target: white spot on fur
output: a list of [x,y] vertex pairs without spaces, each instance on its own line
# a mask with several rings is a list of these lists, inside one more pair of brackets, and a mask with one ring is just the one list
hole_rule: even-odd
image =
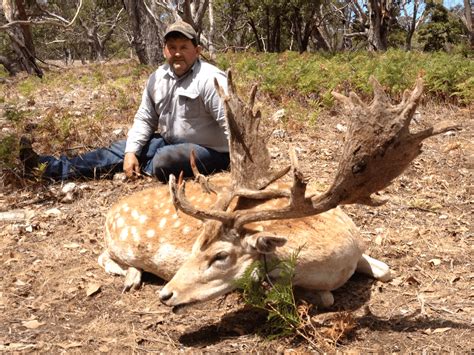
[[148,219],[147,215],[141,215],[139,218],[139,223],[144,224],[147,220]]
[[124,212],[128,212],[130,210],[130,206],[129,208],[128,204],[124,204],[122,207],[122,209]]
[[155,265],[159,265],[165,262],[165,263],[169,264],[170,263],[178,265],[182,263],[188,256],[189,254],[170,244],[162,243],[159,248],[153,257],[152,261]]
[[172,215],[172,219],[178,219],[179,215],[178,217],[178,213],[177,215],[176,213]]
[[136,219],[135,220],[139,219],[140,215],[140,214],[137,210],[133,210],[131,213],[132,218]]
[[207,205],[211,203],[211,199],[210,198],[206,198],[204,201]]
[[167,219],[166,218],[162,218],[159,223],[159,227],[160,229],[164,229],[165,226],[167,222]]
[[117,227],[120,228],[124,226],[125,225],[125,221],[124,218],[121,217],[117,219],[116,224],[117,222]]
[[163,211],[164,216],[165,215],[168,215],[170,213],[170,209],[167,209]]
[[179,221],[175,221],[174,225],[173,223],[173,228],[178,228],[181,224],[182,223],[178,220]]
[[183,235],[184,234],[187,234],[191,232],[192,228],[191,227],[186,225],[182,230]]
[[149,238],[153,238],[155,235],[155,230],[151,229],[149,229],[148,231],[147,229],[146,236]]
[[263,225],[259,225],[255,227],[255,230],[262,232],[264,231],[264,226]]
[[140,240],[140,238],[138,230],[134,225],[132,228],[131,226],[131,233],[135,242],[139,242]]
[[120,240],[124,241],[127,240],[128,236],[128,227],[124,227],[120,233]]

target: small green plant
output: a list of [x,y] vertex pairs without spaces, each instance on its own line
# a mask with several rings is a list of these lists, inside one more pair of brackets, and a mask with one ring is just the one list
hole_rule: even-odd
[[37,77],[33,76],[29,76],[29,77],[22,81],[18,86],[18,90],[23,96],[27,97],[31,97],[41,84],[41,79]]
[[17,144],[18,140],[15,135],[12,134],[2,137],[0,141],[0,169],[11,169],[15,167],[17,154],[18,150],[17,149]]
[[20,124],[24,119],[26,115],[24,111],[19,110],[15,107],[7,107],[5,111],[5,118],[9,121],[15,124]]
[[[288,259],[281,260],[275,259],[254,262],[236,282],[237,288],[241,289],[245,303],[268,312],[267,321],[263,330],[271,338],[275,338],[294,334],[298,333],[298,329],[302,321],[299,315],[293,292],[293,281],[298,254],[301,249],[297,249]],[[274,281],[270,279],[270,274],[278,273],[278,279]]]

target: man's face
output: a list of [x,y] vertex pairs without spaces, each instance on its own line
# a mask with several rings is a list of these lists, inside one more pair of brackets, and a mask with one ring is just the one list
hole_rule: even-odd
[[171,38],[166,41],[165,46],[163,51],[164,55],[174,72],[177,76],[181,76],[185,74],[192,66],[195,62],[199,56],[201,50],[200,46],[194,46],[191,40],[182,38]]

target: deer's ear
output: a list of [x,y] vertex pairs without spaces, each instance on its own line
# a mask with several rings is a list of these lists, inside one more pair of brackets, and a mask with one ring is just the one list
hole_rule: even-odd
[[261,233],[257,233],[246,237],[245,239],[248,246],[249,247],[261,253],[266,254],[273,253],[277,247],[281,247],[287,242],[286,238],[270,234],[270,233],[263,232]]

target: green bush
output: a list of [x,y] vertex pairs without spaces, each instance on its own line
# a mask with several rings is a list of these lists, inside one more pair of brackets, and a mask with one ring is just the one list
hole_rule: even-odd
[[239,83],[259,83],[261,91],[277,99],[296,96],[308,103],[316,104],[323,108],[331,108],[334,102],[330,91],[337,90],[347,94],[351,90],[366,98],[372,96],[372,89],[368,84],[370,75],[374,75],[385,88],[388,94],[395,98],[400,98],[404,90],[412,88],[418,75],[424,74],[427,97],[438,101],[449,100],[455,103],[467,104],[472,96],[472,78],[474,71],[474,63],[465,52],[453,53],[421,53],[393,49],[380,53],[362,52],[329,54],[284,52],[280,54],[270,53],[231,53],[223,54],[217,61],[225,66],[233,68]]
[[[298,255],[301,250],[298,250],[286,260],[270,260],[266,262],[255,261],[245,272],[243,276],[236,281],[237,288],[241,289],[244,301],[251,306],[268,312],[267,321],[263,330],[265,334],[272,338],[296,334],[298,329],[302,322],[298,311],[293,292],[293,279]],[[269,274],[273,272],[278,272],[279,278],[274,281],[270,280]]]

